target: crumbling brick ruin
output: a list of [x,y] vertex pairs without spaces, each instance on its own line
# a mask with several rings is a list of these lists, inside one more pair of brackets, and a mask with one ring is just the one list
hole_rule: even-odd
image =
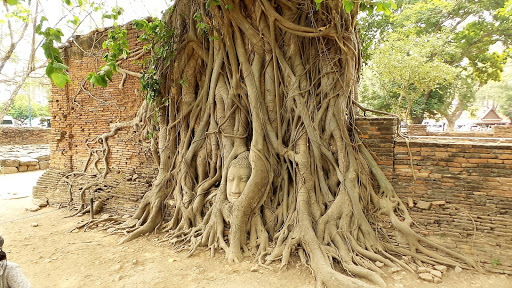
[[[411,213],[417,224],[416,230],[453,249],[475,256],[485,267],[512,274],[512,139],[499,142],[445,137],[416,137],[410,140],[398,137],[396,130],[398,120],[391,118],[361,118],[356,122],[363,141],[368,145],[404,202],[408,203]],[[61,177],[72,171],[81,171],[89,157],[87,142],[97,136],[109,131],[109,124],[128,120],[134,117],[143,99],[139,94],[139,79],[129,75],[117,74],[107,88],[97,87],[93,89],[85,79],[90,72],[102,65],[101,43],[107,32],[94,31],[86,35],[77,37],[61,50],[73,82],[63,89],[53,88],[51,106],[51,165],[34,189],[34,197],[55,204],[67,201],[69,195]],[[150,186],[156,168],[151,158],[149,149],[139,135],[126,128],[110,140],[111,150],[108,158],[114,170],[107,178],[107,183],[112,187],[105,211],[122,215],[134,212],[140,199]],[[127,25],[131,50],[142,46],[137,40],[139,32]],[[140,71],[139,65],[127,61],[120,64],[125,70]]]

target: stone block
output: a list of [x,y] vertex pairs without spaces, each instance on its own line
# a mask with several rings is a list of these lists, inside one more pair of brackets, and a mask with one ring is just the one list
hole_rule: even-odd
[[5,159],[0,159],[0,166],[5,167],[18,167],[20,162],[18,159],[14,159],[4,158]]
[[48,200],[46,197],[46,201],[45,201],[38,199],[33,199],[32,202],[33,204],[38,206],[40,207],[44,207],[48,206]]
[[42,170],[48,169],[50,165],[49,161],[40,161],[39,164],[39,169]]
[[39,164],[37,163],[40,162],[36,159],[28,157],[21,157],[23,158],[19,158],[19,165],[31,166],[35,166]]
[[19,166],[18,169],[19,172],[23,172],[28,171],[28,166],[22,165],[23,166]]
[[8,174],[17,173],[19,172],[17,167],[0,167],[0,174]]
[[32,171],[39,170],[39,165],[34,165],[36,166],[29,166],[27,167],[27,171]]
[[432,203],[430,202],[422,201],[418,201],[416,205],[417,208],[425,210],[429,210],[431,207]]
[[40,161],[40,162],[43,161],[49,161],[50,159],[50,155],[46,154],[44,155],[40,155],[34,158],[36,159]]

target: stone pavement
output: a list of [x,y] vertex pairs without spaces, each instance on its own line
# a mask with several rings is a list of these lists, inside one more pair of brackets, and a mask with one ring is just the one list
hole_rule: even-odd
[[28,171],[43,170],[47,169],[49,167],[50,151],[48,144],[42,144],[38,145],[24,145],[4,146],[0,146],[0,174],[9,174]]

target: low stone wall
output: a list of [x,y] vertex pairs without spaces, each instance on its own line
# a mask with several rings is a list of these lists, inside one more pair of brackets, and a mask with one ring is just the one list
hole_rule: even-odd
[[427,126],[426,125],[418,124],[409,124],[407,127],[407,131],[408,135],[412,135],[423,136],[428,135],[427,128]]
[[24,127],[0,127],[0,146],[17,145],[23,145],[46,144],[50,144],[50,140],[51,138],[50,133],[50,129],[46,128]]
[[474,143],[457,143],[417,138],[409,141],[409,145],[403,140],[395,141],[394,169],[392,183],[402,200],[408,204],[413,218],[419,226],[418,232],[427,235],[433,240],[455,250],[476,256],[488,269],[497,269],[503,272],[512,273],[512,144]]
[[408,124],[407,134],[410,136],[428,136],[437,137],[460,138],[512,138],[512,125],[497,125],[493,126],[491,130],[479,131],[427,131],[427,125],[417,124]]
[[512,125],[500,125],[498,126],[494,126],[492,131],[493,131],[494,138],[495,137],[501,137],[512,138]]
[[0,174],[9,174],[28,171],[43,170],[47,169],[49,166],[50,154],[49,145],[18,145],[14,146],[0,146]]

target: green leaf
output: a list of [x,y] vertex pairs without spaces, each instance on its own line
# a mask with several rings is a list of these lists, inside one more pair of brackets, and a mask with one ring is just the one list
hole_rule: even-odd
[[18,0],[7,0],[7,4],[12,5],[17,5],[18,4]]
[[139,30],[141,30],[145,28],[148,22],[145,20],[136,20],[134,21],[133,22],[133,27],[134,27]]
[[350,13],[354,6],[354,2],[353,2],[349,0],[343,0],[343,2],[344,8],[347,13]]
[[55,63],[54,62],[53,67],[57,69],[61,69],[65,70],[69,69],[69,67],[61,63]]
[[323,1],[324,0],[315,0],[316,6],[316,10],[319,10],[320,8],[320,6]]
[[107,87],[108,85],[106,77],[104,75],[102,76],[97,75],[95,78],[96,78],[96,84],[97,84],[102,87]]
[[69,76],[63,73],[59,73],[55,72],[56,73],[51,74],[50,78],[57,87],[62,88],[69,82],[71,82]]
[[48,64],[46,68],[46,71],[45,72],[47,76],[51,78],[51,76],[55,71],[55,69],[53,67],[53,63],[52,62],[48,63]]
[[73,20],[68,20],[67,22],[72,24],[76,26],[80,23],[80,19],[76,16],[72,16],[74,17]]
[[64,0],[65,3],[69,6],[73,5],[72,4],[70,0]]

